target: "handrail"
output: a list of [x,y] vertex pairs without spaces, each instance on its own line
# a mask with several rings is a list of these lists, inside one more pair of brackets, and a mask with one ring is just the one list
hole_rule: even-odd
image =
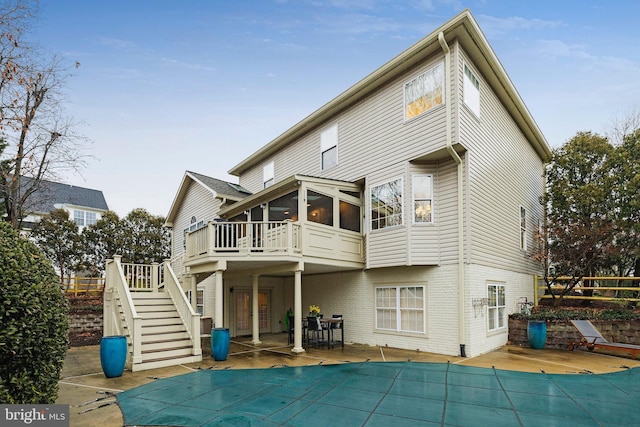
[[[104,298],[104,326],[105,335],[125,335],[123,330],[126,325],[129,331],[129,339],[132,346],[132,364],[141,363],[142,359],[141,350],[141,340],[142,318],[138,314],[135,308],[129,289],[129,285],[125,276],[121,261],[121,256],[115,254],[112,259],[107,261],[106,267],[107,271]],[[120,301],[125,319],[121,320],[114,296],[114,292]]]
[[253,251],[260,251],[298,253],[302,250],[300,224],[292,221],[244,222],[227,222],[211,221],[204,227],[188,233],[186,237],[187,256],[192,257],[212,252]]
[[[622,281],[639,282],[640,286],[640,277],[627,276],[623,277],[603,276],[593,276],[589,277],[582,277],[579,282],[580,284],[570,290],[575,294],[565,294],[565,290],[569,289],[559,283],[553,288],[560,293],[555,294],[558,298],[562,294],[562,299],[574,299],[604,301],[623,301],[636,302],[640,301],[640,287],[633,287],[625,286],[621,287],[613,286],[584,286],[583,282],[595,281],[599,282],[610,281]],[[543,277],[539,276],[534,276],[534,294],[536,297],[534,301],[536,306],[539,299],[551,299],[555,296],[547,293],[548,289]],[[637,293],[635,297],[631,297],[617,296],[613,297],[603,296],[585,296],[583,291],[629,291]],[[568,276],[554,278],[557,283],[568,282],[576,279]],[[583,295],[576,295],[579,291]]]
[[193,343],[192,355],[202,355],[200,333],[200,314],[196,313],[183,291],[175,274],[171,267],[171,260],[165,260],[163,264],[164,276],[164,285],[165,292],[169,293]]

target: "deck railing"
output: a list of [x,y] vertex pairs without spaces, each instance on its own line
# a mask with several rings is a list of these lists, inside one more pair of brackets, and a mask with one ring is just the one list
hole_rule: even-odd
[[[142,358],[141,350],[142,324],[142,318],[137,313],[131,295],[128,281],[124,273],[123,267],[121,263],[121,256],[114,255],[113,259],[107,260],[106,267],[106,281],[105,285],[103,310],[104,336],[115,335],[128,335],[129,344],[132,346],[131,353],[131,359],[127,358],[129,364],[136,364],[141,362]],[[123,316],[120,315],[118,304],[118,299],[122,302],[121,306],[123,311]]]
[[123,272],[129,288],[132,291],[143,291],[158,292],[158,286],[163,282],[164,276],[164,270],[159,263],[145,264],[122,263]]
[[299,253],[301,249],[301,238],[300,225],[291,221],[277,222],[222,222],[212,221],[205,227],[187,234],[187,256],[191,257],[206,254],[211,251],[215,253],[220,252],[224,253],[237,252],[276,252]]
[[89,295],[98,296],[102,294],[105,283],[104,277],[83,277],[76,276],[72,277],[65,277],[63,280],[63,287],[65,292],[68,296]]

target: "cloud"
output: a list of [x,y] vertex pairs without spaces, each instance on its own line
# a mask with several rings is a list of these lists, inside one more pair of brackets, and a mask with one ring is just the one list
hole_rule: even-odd
[[98,37],[98,41],[101,45],[109,47],[120,50],[129,50],[135,48],[136,44],[133,42],[119,39],[103,37]]
[[545,39],[535,41],[535,51],[540,55],[545,57],[554,59],[562,57],[566,58],[583,59],[595,59],[597,58],[588,52],[588,46],[583,44],[569,44],[559,40],[543,40]]
[[567,25],[561,21],[551,21],[534,18],[530,19],[516,16],[504,18],[500,18],[486,15],[479,15],[478,20],[485,33],[493,36],[519,30],[542,30],[550,28],[555,28]]
[[198,71],[205,71],[214,72],[218,70],[214,67],[210,67],[195,63],[189,63],[173,59],[162,57],[161,61],[167,64],[181,68]]
[[323,27],[322,32],[338,34],[353,34],[382,33],[395,32],[403,29],[403,25],[397,21],[383,17],[366,14],[345,14],[347,15],[333,16],[320,22]]

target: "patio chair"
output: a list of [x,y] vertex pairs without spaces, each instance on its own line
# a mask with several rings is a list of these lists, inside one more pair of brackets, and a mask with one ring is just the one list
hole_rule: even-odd
[[330,323],[330,329],[331,341],[330,346],[333,347],[335,346],[335,334],[336,330],[340,330],[341,346],[344,347],[344,338],[343,317],[340,313],[332,315],[332,319],[340,320],[340,322],[334,323]]
[[574,348],[584,346],[590,351],[599,350],[627,353],[630,357],[635,359],[637,354],[640,353],[640,345],[610,342],[606,340],[593,324],[588,320],[571,320],[571,322],[583,338],[578,342],[569,341],[568,350],[574,350]]
[[307,317],[307,341],[306,339],[308,345],[315,344],[316,347],[318,347],[324,338],[324,333],[318,317]]

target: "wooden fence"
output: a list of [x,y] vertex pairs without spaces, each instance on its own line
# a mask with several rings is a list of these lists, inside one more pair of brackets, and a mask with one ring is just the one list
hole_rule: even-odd
[[101,296],[104,289],[105,279],[102,277],[65,277],[63,281],[63,287],[67,295],[72,296],[84,295]]
[[[570,277],[560,277],[556,280],[556,284],[552,288],[553,295],[549,290],[542,276],[534,276],[534,286],[535,304],[537,305],[540,299],[552,299],[557,298],[598,301],[619,302],[640,302],[640,277],[612,277],[606,276],[584,277],[579,281],[575,287],[569,290],[569,286],[574,279]],[[590,286],[585,286],[585,284],[590,284]]]

